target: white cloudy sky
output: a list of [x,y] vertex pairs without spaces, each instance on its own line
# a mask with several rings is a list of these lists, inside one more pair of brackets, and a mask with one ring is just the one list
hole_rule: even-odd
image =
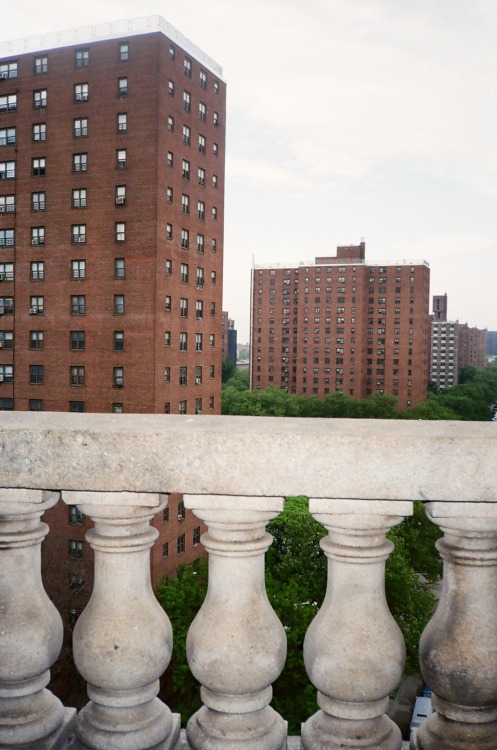
[[16,0],[1,17],[0,41],[94,23],[158,13],[222,65],[228,85],[227,162],[225,240],[225,307],[237,323],[239,343],[248,339],[250,270],[252,263],[295,262],[334,252],[337,244],[357,243],[365,237],[368,259],[426,259],[430,263],[432,292],[449,294],[449,317],[497,331],[497,7],[494,0],[173,0],[161,3],[150,0],[87,0],[83,3],[62,3],[58,0]]

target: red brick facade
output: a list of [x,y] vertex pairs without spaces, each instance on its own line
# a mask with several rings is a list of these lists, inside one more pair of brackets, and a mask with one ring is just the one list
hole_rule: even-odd
[[362,399],[377,392],[397,396],[399,408],[404,409],[425,400],[427,391],[430,353],[429,269],[425,263],[404,261],[397,263],[367,265],[365,258],[365,243],[358,246],[339,247],[336,257],[319,257],[314,265],[300,264],[296,267],[253,268],[252,276],[251,388],[255,389],[276,386],[291,392],[323,398],[336,390]]

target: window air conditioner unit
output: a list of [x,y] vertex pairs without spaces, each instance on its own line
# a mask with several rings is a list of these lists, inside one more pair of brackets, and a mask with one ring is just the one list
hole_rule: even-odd
[[201,383],[201,378],[197,377],[196,379],[195,377],[195,384],[196,384],[200,385]]
[[38,245],[39,243],[39,239],[34,237],[31,240],[31,244],[34,245]]
[[125,197],[123,196],[117,196],[115,201],[116,203],[116,205],[124,205],[125,203]]
[[29,309],[29,314],[32,315],[36,315],[38,313],[38,309],[35,307]]

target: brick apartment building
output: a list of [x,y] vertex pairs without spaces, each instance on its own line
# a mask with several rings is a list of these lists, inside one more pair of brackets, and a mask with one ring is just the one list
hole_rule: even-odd
[[[220,66],[161,18],[152,16],[0,44],[0,410],[219,414],[221,406],[221,337],[226,89]],[[47,514],[52,531],[44,544],[44,575],[46,586],[69,626],[85,604],[92,589],[92,551],[83,539],[90,520],[60,503]],[[181,496],[170,496],[169,509],[153,521],[160,534],[152,553],[152,577],[172,574],[179,563],[192,561],[200,556],[200,522],[183,507]]]
[[237,331],[235,327],[235,321],[229,317],[229,313],[226,311],[222,311],[222,359],[228,359],[231,363],[236,365],[237,359]]
[[472,366],[482,370],[485,366],[485,349],[486,331],[460,323],[456,320],[448,320],[448,308],[447,295],[434,295],[433,302],[431,346],[431,361],[430,380],[441,389],[455,385],[459,382],[459,374],[466,366]]
[[337,256],[316,258],[314,264],[299,263],[293,266],[253,267],[252,274],[251,348],[251,389],[276,386],[293,393],[323,398],[336,390],[354,397],[365,398],[377,392],[397,396],[399,408],[404,409],[425,400],[428,386],[430,341],[429,294],[429,269],[426,261],[392,261],[371,264],[366,262],[364,240],[358,245],[337,247]]

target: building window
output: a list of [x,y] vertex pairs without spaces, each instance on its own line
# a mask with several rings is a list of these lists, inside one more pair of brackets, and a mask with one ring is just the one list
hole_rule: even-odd
[[189,248],[189,230],[185,229],[181,229],[181,246],[184,250]]
[[167,128],[169,132],[174,132],[174,117],[172,116],[168,116],[167,123]]
[[172,260],[170,259],[166,259],[165,264],[165,275],[171,275],[172,273]]
[[201,102],[199,102],[199,117],[200,121],[205,122],[206,122],[206,107],[205,103]]
[[165,300],[165,311],[171,311],[171,297],[170,295],[166,295]]
[[188,264],[182,263],[180,269],[180,281],[183,283],[188,283],[189,277],[189,269]]
[[124,42],[119,44],[119,49],[118,58],[120,62],[128,61],[129,57],[129,46],[128,42]]
[[[33,104],[35,108],[43,108],[47,106],[47,92],[46,88],[41,90],[35,90],[33,93]],[[16,109],[16,104],[14,101],[13,106],[9,107],[9,109]],[[0,100],[0,107],[1,105],[1,98]]]
[[218,145],[219,144],[215,143],[213,145],[213,154],[216,158],[218,155]]
[[79,49],[75,51],[75,67],[78,68],[88,67],[89,63],[89,49]]
[[31,245],[45,245],[45,227],[31,227]]
[[114,331],[113,336],[114,347],[114,351],[123,351],[124,349],[124,332],[122,331]]
[[0,79],[13,79],[17,78],[18,74],[18,65],[17,61],[13,61],[9,62],[0,64]]
[[165,331],[164,334],[164,344],[167,348],[168,347],[171,345],[171,332],[169,331]]
[[201,333],[196,333],[195,338],[195,350],[199,352],[202,351],[203,347],[203,334]]
[[213,253],[216,253],[217,249],[217,240],[213,238],[211,241],[211,249]]
[[15,213],[15,195],[4,195],[0,197],[0,214],[7,213]]
[[128,78],[126,77],[121,77],[119,78],[118,79],[118,88],[117,92],[119,97],[126,97],[128,94]]
[[114,315],[123,315],[125,311],[125,299],[124,295],[114,295]]
[[197,238],[197,252],[201,254],[205,253],[204,252],[204,236],[198,233]]
[[174,195],[172,187],[167,187],[166,194],[166,202],[170,204],[174,203],[173,202],[173,195]]
[[202,366],[195,366],[195,384],[197,385],[201,385],[202,383]]
[[72,225],[72,240],[73,244],[84,243],[86,242],[86,225]]
[[184,554],[185,550],[185,535],[183,534],[178,537],[177,542],[177,554],[180,555]]
[[214,92],[215,94],[219,94],[219,83],[218,81],[214,81]]
[[203,301],[201,300],[197,300],[196,303],[196,319],[198,320],[203,319]]
[[203,90],[207,88],[207,75],[205,71],[201,70],[200,71],[199,76],[199,80],[200,86]]
[[0,128],[0,147],[10,145],[16,144],[16,127],[9,127],[7,128]]
[[14,302],[13,297],[0,297],[0,315],[12,315],[13,313]]
[[198,184],[201,186],[205,186],[205,169],[201,168],[198,168]]
[[45,210],[45,192],[36,192],[31,194],[31,207],[33,211],[41,211]]
[[127,113],[118,113],[117,116],[117,132],[119,133],[123,133],[127,132]]
[[179,385],[182,386],[186,386],[187,384],[187,367],[182,365],[179,369]]
[[121,242],[125,241],[126,237],[126,225],[124,222],[120,222],[115,224],[115,238],[117,242]]
[[70,401],[69,404],[69,411],[75,413],[83,413],[85,410],[85,402],[83,401]]
[[[34,69],[36,75],[40,75],[43,73],[48,73],[48,57],[35,57],[35,62]],[[2,66],[0,64],[0,78],[1,76],[1,70]]]
[[192,62],[188,57],[184,57],[184,75],[190,78],[192,77]]
[[77,350],[85,350],[85,331],[70,331],[70,349],[74,351]]
[[186,318],[188,315],[188,299],[184,298],[180,298],[180,317],[182,317]]
[[182,175],[183,179],[188,180],[190,179],[190,162],[186,160],[182,160]]
[[201,398],[197,398],[196,400],[195,398],[195,413],[196,415],[200,415],[202,412],[202,400]]
[[77,154],[73,154],[73,172],[88,172],[88,153],[79,153]]
[[210,305],[210,315],[213,316],[215,315],[216,309],[216,304],[215,302],[211,302]]
[[166,225],[166,239],[171,240],[172,240],[173,236],[173,229],[172,224],[168,223]]
[[30,365],[29,372],[30,384],[43,384],[44,376],[44,371],[42,365]]
[[187,332],[180,332],[179,337],[179,350],[182,351],[187,351],[187,346],[188,336]]
[[13,399],[11,398],[0,398],[0,411],[4,411],[13,410]]
[[74,100],[77,102],[83,102],[89,99],[89,83],[78,83],[74,85]]
[[122,169],[126,168],[127,164],[127,150],[125,149],[118,149],[116,152],[116,166],[118,169]]
[[37,123],[32,125],[32,138],[33,142],[42,142],[46,141],[47,135],[47,128],[46,123]]
[[72,208],[85,208],[87,205],[87,189],[73,189],[72,194]]
[[196,271],[196,283],[198,288],[202,288],[204,285],[204,280],[205,282],[204,275],[204,269],[198,267]]
[[215,334],[210,334],[209,339],[210,347],[213,348],[215,347]]
[[0,247],[13,247],[15,244],[15,229],[0,229]]
[[169,553],[169,542],[168,544],[167,542],[162,544],[162,556],[164,559],[168,557]]
[[170,80],[168,82],[168,92],[170,96],[174,96],[175,88],[175,86],[174,81]]
[[167,166],[169,167],[173,167],[174,161],[174,156],[173,152],[169,151],[167,155]]
[[[46,173],[46,162],[45,158],[32,158],[32,176],[44,176]],[[15,165],[14,168],[14,172],[13,176],[15,177]],[[1,172],[1,163],[0,165],[0,174]],[[1,173],[0,176],[1,179]]]
[[217,175],[212,174],[212,186],[217,189],[218,185],[218,180]]
[[165,402],[164,405],[164,413],[166,414],[170,414],[171,412],[170,402]]
[[182,213],[187,214],[189,214],[190,208],[190,200],[188,195],[184,194],[182,194]]
[[120,414],[124,412],[123,403],[119,402],[116,402],[112,404],[112,413],[118,413]]
[[[16,166],[15,161],[4,161],[0,163],[0,180],[14,179],[16,175]],[[34,160],[33,161],[33,170],[34,168]]]
[[86,278],[86,260],[83,259],[71,260],[71,279],[82,279]]
[[212,284],[216,284],[217,275],[215,270],[211,271],[211,282]]
[[213,123],[215,127],[218,127],[219,123],[219,116],[217,112],[214,112],[213,115]]
[[85,368],[82,366],[70,366],[70,386],[83,386],[85,383]]
[[174,61],[175,59],[175,47],[172,45],[170,45],[169,48],[169,56],[170,60]]
[[42,350],[44,345],[44,331],[30,331],[30,350]]
[[170,375],[171,377],[170,367],[165,367],[164,370],[164,382],[166,383],[170,383]]
[[198,218],[202,220],[205,219],[205,203],[202,201],[198,201],[197,208],[197,212]]
[[13,365],[0,365],[0,383],[13,383]]
[[74,296],[71,296],[71,315],[84,315],[86,307],[86,300],[85,296],[78,295]]
[[185,145],[190,146],[191,140],[191,133],[190,129],[187,125],[183,125],[183,142]]
[[206,153],[206,140],[205,136],[201,135],[199,135],[198,140],[198,147],[199,151],[202,155]]
[[30,296],[30,304],[29,311],[30,315],[42,315],[44,312],[44,296]]
[[70,559],[82,559],[83,555],[83,542],[78,540],[69,540],[69,555]]
[[0,331],[0,349],[13,349],[13,331]]
[[125,368],[119,367],[115,367],[117,368],[113,368],[113,381],[114,387],[123,387],[124,369]]
[[215,367],[214,365],[210,365],[210,368],[209,373],[210,379],[214,379],[215,377]]
[[32,261],[30,265],[30,277],[31,281],[42,281],[45,277],[45,263],[41,259],[37,261]]
[[183,93],[183,109],[188,112],[192,111],[191,110],[191,96],[189,92],[185,91]]
[[29,399],[29,401],[28,405],[29,411],[43,411],[44,409],[44,404],[43,399]]
[[73,120],[73,131],[74,137],[86,137],[88,134],[88,118],[81,118]]
[[212,207],[212,218],[215,222],[217,220],[218,216],[217,207]]
[[118,278],[120,279],[125,278],[125,258],[114,258],[114,278]]
[[117,185],[115,188],[115,205],[125,205],[126,201],[126,185]]

